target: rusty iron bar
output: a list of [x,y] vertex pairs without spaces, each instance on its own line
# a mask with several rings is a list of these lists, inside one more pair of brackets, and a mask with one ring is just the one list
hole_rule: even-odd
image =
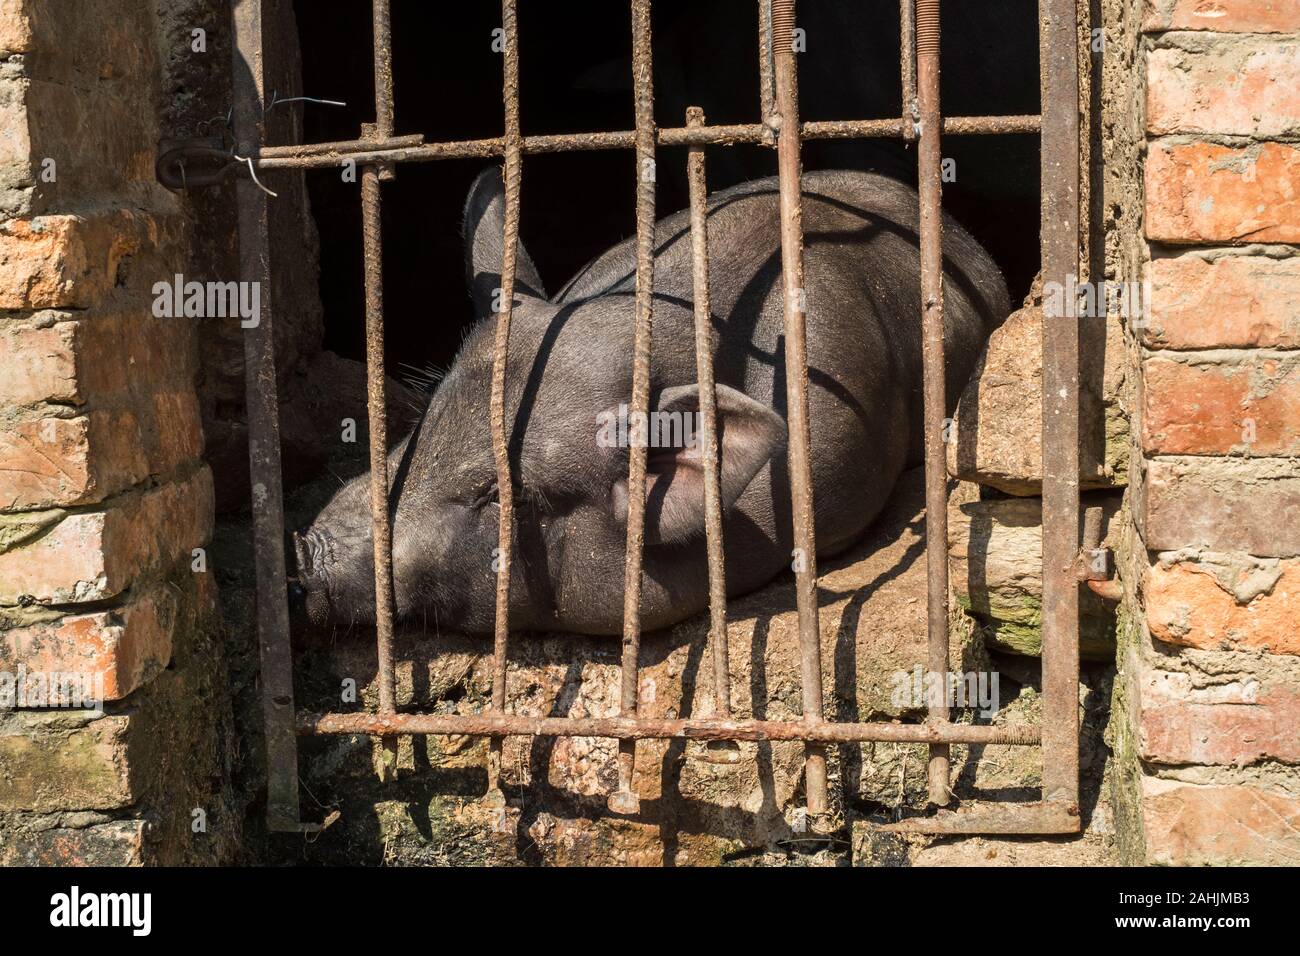
[[[775,119],[778,135],[778,172],[783,278],[785,361],[789,468],[804,722],[820,723],[823,715],[821,650],[816,585],[817,574],[808,401],[808,371],[806,345],[806,297],[804,282],[801,182],[801,144],[799,133],[797,69],[794,50],[795,0],[773,0],[773,52],[775,67]],[[805,778],[808,812],[816,818],[827,813],[825,749],[813,742],[805,753]]]
[[[258,325],[243,331],[257,598],[257,622],[267,767],[267,828],[273,832],[288,832],[301,830],[292,661],[287,602],[278,395],[274,352],[275,346],[270,279],[268,197],[251,179],[243,178],[236,184],[241,280],[259,283],[263,291]],[[239,153],[254,157],[265,137],[263,110],[264,92],[263,26],[260,0],[236,0],[232,9],[234,93],[233,128]]]
[[[384,336],[380,170],[375,164],[362,167],[361,186],[365,304],[365,327],[367,382],[367,408],[369,424],[369,498],[373,544],[378,672],[379,708],[382,713],[394,713],[396,702],[393,641],[394,597],[392,555],[392,525],[388,499],[389,492],[384,361]],[[396,775],[397,740],[385,739],[381,756],[381,777]]]
[[[365,139],[348,142],[266,147],[253,163],[259,171],[290,168],[325,168],[337,165],[342,158],[351,158],[359,163],[382,162],[423,162],[470,158],[487,159],[503,156],[506,144],[503,137],[446,142],[402,145],[407,137],[397,137],[382,146]],[[635,148],[636,131],[619,131],[525,136],[521,142],[524,155]],[[654,141],[661,146],[766,144],[768,135],[766,124],[738,124],[691,129],[687,127],[658,129]],[[903,138],[905,125],[901,119],[811,121],[801,124],[800,135],[803,140],[879,138]],[[951,117],[942,121],[945,135],[994,135],[1038,133],[1041,119],[1035,115]]]
[[[500,302],[494,346],[490,406],[492,442],[497,481],[499,508],[496,603],[495,607],[492,706],[500,714],[506,709],[510,587],[513,562],[514,491],[506,432],[505,388],[518,256],[522,161],[519,101],[518,41],[516,0],[502,0],[503,46],[503,98],[506,146],[504,169],[505,208]],[[505,799],[500,787],[501,740],[494,737],[489,743],[488,771],[490,803],[504,807]]]
[[[924,427],[928,618],[928,661],[931,674],[948,673],[947,486],[945,436],[946,393],[945,386],[941,171],[940,44],[939,0],[916,0],[917,93],[920,116],[920,142],[918,154],[924,401]],[[949,748],[944,743],[931,746],[928,767],[929,802],[943,807],[949,800]],[[946,721],[949,715],[946,703],[930,703],[928,713],[932,720]]]
[[772,0],[758,0],[759,66],[760,90],[760,110],[759,114],[764,134],[763,142],[768,145],[775,144],[775,133],[769,125],[775,106],[775,88],[774,65],[772,50]]
[[[1074,807],[1078,801],[1078,683],[1079,661],[1078,637],[1079,587],[1075,566],[1079,556],[1079,324],[1073,308],[1062,315],[1044,314],[1042,345],[1043,565],[1043,798]],[[1069,276],[1077,276],[1079,263],[1079,75],[1076,0],[1040,0],[1040,50],[1043,120],[1041,143],[1043,281],[1069,285]]]
[[[650,0],[631,0],[636,163],[636,244],[635,317],[632,388],[629,404],[630,420],[646,422],[649,403],[656,215],[655,200],[655,143]],[[627,490],[627,519],[620,712],[623,717],[635,719],[638,712],[638,667],[641,631],[640,610],[642,591],[647,443],[638,440],[630,442]],[[611,812],[631,815],[639,810],[639,799],[633,788],[635,752],[634,741],[620,738],[617,791],[608,798]]]
[[918,723],[914,724],[695,719],[538,717],[493,712],[459,715],[397,713],[392,715],[363,712],[298,715],[299,735],[332,734],[382,735],[395,733],[428,735],[597,737],[623,740],[668,739],[798,741],[841,744],[879,742],[924,744],[942,740],[950,743],[1034,746],[1040,742],[1040,729],[1035,726],[1016,726]]
[[374,92],[376,112],[375,137],[382,139],[392,138],[394,123],[391,25],[390,0],[372,0],[372,13],[374,56]]
[[[724,721],[731,717],[726,595],[721,498],[719,480],[719,451],[714,364],[714,345],[709,284],[706,169],[704,147],[692,146],[688,153],[688,178],[692,251],[695,348],[701,422],[698,441],[704,485],[705,530],[709,586],[710,634],[713,669],[714,717]],[[687,127],[702,127],[706,121],[701,107],[690,107],[687,111]],[[730,760],[737,755],[735,747],[717,747],[715,757]]]
[[902,119],[902,134],[905,141],[914,142],[918,138],[919,108],[917,101],[917,76],[915,0],[900,0],[900,56]]

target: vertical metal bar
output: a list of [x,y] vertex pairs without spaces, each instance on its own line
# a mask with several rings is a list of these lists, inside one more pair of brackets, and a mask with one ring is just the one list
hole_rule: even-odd
[[[760,119],[766,128],[775,108],[775,86],[772,44],[772,0],[758,0],[759,18],[759,66],[760,88]],[[770,127],[764,131],[770,132]],[[773,145],[769,140],[768,145]]]
[[[364,165],[361,182],[364,270],[368,417],[369,421],[370,501],[374,563],[379,697],[380,713],[395,713],[395,678],[393,654],[393,616],[392,527],[388,501],[387,434],[385,388],[381,210],[380,183],[395,177],[391,165]],[[374,88],[376,123],[364,125],[363,133],[367,138],[386,139],[393,134],[391,26],[388,0],[372,0]],[[396,777],[398,744],[396,737],[381,741],[380,777]]]
[[[649,403],[653,292],[655,218],[655,125],[653,111],[653,92],[650,0],[631,0],[637,184],[636,201],[637,242],[636,289],[632,395],[628,410],[632,420],[645,422]],[[638,707],[638,663],[641,627],[640,620],[647,450],[645,442],[633,441],[629,450],[629,458],[623,650],[620,706],[622,716],[636,718]],[[633,789],[635,741],[620,741],[618,764],[619,779],[617,791],[608,799],[611,812],[636,813],[640,802]]]
[[919,109],[917,98],[916,26],[915,0],[900,0],[900,57],[902,104],[902,127],[903,137],[906,142],[914,142],[918,137]]
[[394,124],[390,0],[373,0],[372,5],[374,51],[374,90],[376,109],[376,133],[379,138],[386,139],[392,137]]
[[[939,94],[940,54],[939,0],[917,0],[917,50],[918,102],[921,119],[918,177],[920,197],[920,236],[924,396],[924,428],[928,610],[928,663],[931,674],[948,674],[947,478],[945,461],[944,420],[946,409],[945,385],[941,183],[941,114]],[[943,743],[930,746],[928,777],[930,802],[943,806],[949,799],[949,746]],[[949,713],[945,702],[930,703],[928,712],[930,720],[947,722]]]
[[[362,168],[361,187],[364,268],[367,396],[370,471],[369,492],[373,544],[379,695],[379,712],[387,715],[395,712],[395,679],[393,653],[393,608],[392,533],[388,494],[389,489],[385,392],[382,263],[382,242],[379,170],[374,164]],[[396,776],[396,738],[384,738],[381,759],[381,777]]]
[[[241,280],[258,283],[262,289],[260,322],[244,332],[246,395],[249,424],[249,447],[257,586],[257,616],[268,779],[267,824],[270,831],[296,831],[300,828],[294,698],[283,542],[284,528],[277,387],[274,352],[267,195],[253,180],[241,177],[236,186],[238,213]],[[232,9],[234,106],[232,118],[237,150],[240,156],[256,157],[264,138],[264,68],[261,0],[236,0]]]
[[[804,721],[818,723],[823,719],[822,682],[819,617],[816,589],[817,574],[808,403],[808,374],[806,347],[806,296],[804,287],[801,185],[801,143],[799,123],[797,73],[794,48],[795,0],[773,0],[773,42],[776,117],[779,121],[778,156],[784,303],[785,368],[787,395],[788,454],[791,492]],[[820,817],[827,811],[825,747],[818,744],[809,744],[806,749],[805,778],[809,814]]]
[[[726,618],[726,596],[719,469],[719,454],[714,366],[714,345],[709,288],[707,216],[707,195],[704,146],[691,146],[688,151],[688,176],[692,249],[695,346],[701,420],[699,446],[704,484],[705,526],[709,585],[710,630],[713,658],[714,717],[728,720],[731,713]],[[706,121],[701,107],[689,107],[686,118],[688,128],[702,128]]]
[[[519,109],[518,41],[516,0],[502,0],[503,46],[503,96],[505,131],[504,177],[505,205],[501,283],[501,309],[498,315],[494,348],[490,408],[493,451],[496,469],[499,504],[498,569],[495,612],[492,705],[494,710],[504,714],[506,706],[510,587],[512,569],[514,512],[513,489],[505,422],[505,385],[517,266],[521,188],[522,144]],[[489,742],[489,802],[503,807],[505,802],[499,786],[502,739],[494,736]]]
[[[1043,455],[1043,718],[1043,799],[1078,805],[1078,617],[1079,583],[1074,571],[1079,549],[1079,399],[1078,395],[1079,327],[1074,308],[1062,315],[1044,314],[1042,443]],[[1075,0],[1040,0],[1040,57],[1042,76],[1041,172],[1043,187],[1042,226],[1043,281],[1069,286],[1067,277],[1078,273],[1079,241],[1079,158],[1078,49]]]

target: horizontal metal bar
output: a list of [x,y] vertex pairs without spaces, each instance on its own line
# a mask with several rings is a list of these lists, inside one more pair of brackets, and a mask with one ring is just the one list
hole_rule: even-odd
[[[505,155],[505,137],[377,148],[374,141],[359,141],[264,148],[254,164],[260,169],[334,167],[345,158],[361,163],[388,162],[422,162],[466,158],[490,158]],[[635,148],[635,131],[630,131],[524,136],[521,148],[524,154],[535,154]],[[657,131],[656,144],[662,146],[764,144],[762,123],[723,126],[662,128]],[[813,121],[801,124],[802,139],[904,138],[904,125],[902,119]],[[945,135],[991,135],[1039,132],[1041,118],[1036,115],[945,117],[942,130]]]
[[494,712],[468,715],[347,713],[299,713],[297,725],[299,734],[363,734],[377,736],[404,734],[489,736],[522,736],[595,737],[628,740],[644,739],[779,740],[836,743],[878,742],[996,744],[1034,747],[1041,741],[1038,727],[953,724],[844,723],[830,722],[688,719],[534,717]]
[[957,811],[942,811],[932,816],[917,816],[889,823],[867,823],[868,828],[875,830],[924,834],[1065,834],[1081,832],[1081,822],[1078,806],[1069,803],[1052,801],[1029,803],[994,803],[983,801],[970,804]]

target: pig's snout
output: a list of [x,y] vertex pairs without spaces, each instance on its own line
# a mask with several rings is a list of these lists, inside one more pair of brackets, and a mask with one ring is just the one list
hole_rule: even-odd
[[290,580],[288,594],[291,613],[306,618],[314,624],[320,625],[325,623],[329,615],[328,581],[326,565],[331,552],[329,541],[323,533],[313,529],[308,529],[301,532],[294,532],[292,537],[296,571],[296,577]]

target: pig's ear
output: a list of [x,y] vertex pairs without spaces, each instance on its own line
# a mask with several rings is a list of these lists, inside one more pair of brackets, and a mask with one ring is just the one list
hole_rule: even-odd
[[[480,174],[471,187],[464,211],[464,236],[468,284],[479,315],[491,315],[500,286],[504,247],[505,197],[500,168],[491,168]],[[528,297],[545,299],[546,295],[538,272],[521,241],[518,247],[515,286],[516,301]]]
[[[699,430],[699,391],[697,383],[663,390],[655,409],[659,414],[650,423],[647,455],[646,540],[654,545],[684,542],[703,533],[705,524],[703,467]],[[728,386],[718,384],[716,391],[720,460],[719,479],[721,502],[724,512],[734,504],[762,467],[785,448],[786,424],[776,412]],[[614,482],[612,505],[618,521],[627,521],[627,481],[625,473]],[[618,410],[611,410],[601,417],[604,422],[616,421]],[[654,447],[657,437],[659,445],[671,444],[679,447]]]

